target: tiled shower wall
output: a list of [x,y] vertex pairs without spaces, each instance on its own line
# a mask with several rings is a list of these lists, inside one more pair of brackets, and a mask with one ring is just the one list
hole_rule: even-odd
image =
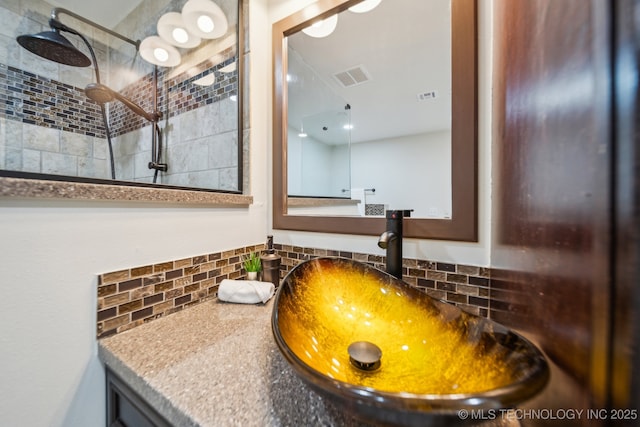
[[[47,21],[52,6],[43,0],[6,2],[0,5],[0,169],[16,171],[105,179],[111,179],[108,151],[102,117],[98,106],[84,96],[83,87],[95,80],[92,67],[79,68],[62,65],[40,58],[20,47],[14,38],[21,34],[36,33],[48,29]],[[165,143],[163,161],[169,164],[169,171],[161,176],[160,183],[237,191],[238,144],[237,137],[237,103],[230,100],[238,91],[238,70],[232,65],[238,57],[236,46],[225,48],[209,59],[175,75],[174,70],[159,68],[159,105],[165,120],[161,121]],[[88,36],[96,52],[103,82],[132,99],[148,111],[152,110],[151,66],[135,55],[133,46],[117,42],[113,48],[113,39],[62,14],[62,19]],[[118,102],[108,104],[116,166],[116,179],[151,183],[153,172],[147,166],[151,158],[151,126]],[[119,25],[118,30],[133,39],[155,33],[155,23],[161,14],[170,10],[179,10],[184,0],[146,0]],[[233,31],[237,15],[234,8],[235,1],[219,0],[228,17]],[[212,86],[199,86],[192,83],[213,72],[217,80]],[[196,127],[202,132],[194,135],[179,129],[192,129],[196,110],[198,118],[207,117],[207,122],[200,121]]]
[[[98,294],[97,334],[98,338],[109,336],[181,310],[187,307],[216,297],[219,284],[224,279],[242,279],[245,275],[242,266],[242,256],[251,252],[265,250],[264,243],[216,253],[206,254],[185,259],[162,262],[99,275],[97,294]],[[490,317],[490,272],[488,268],[404,258],[403,280],[435,298],[447,301],[477,316]],[[386,257],[377,255],[275,244],[276,251],[282,258],[281,279],[300,262],[314,257],[325,256],[338,256],[363,262],[384,270]]]

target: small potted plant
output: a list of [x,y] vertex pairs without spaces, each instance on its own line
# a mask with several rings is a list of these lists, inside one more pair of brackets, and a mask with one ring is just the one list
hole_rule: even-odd
[[258,274],[261,270],[262,266],[261,265],[261,261],[260,257],[257,252],[253,252],[243,258],[243,265],[247,274],[247,280],[258,280]]

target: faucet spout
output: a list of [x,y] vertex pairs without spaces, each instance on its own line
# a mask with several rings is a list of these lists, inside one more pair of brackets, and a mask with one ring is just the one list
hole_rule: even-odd
[[386,231],[381,234],[378,241],[378,246],[386,250],[386,254],[387,272],[392,275],[402,280],[402,234],[404,211],[400,210],[390,210],[386,212]]
[[387,249],[388,245],[394,240],[397,238],[396,234],[390,231],[386,231],[379,237],[378,246],[383,249]]

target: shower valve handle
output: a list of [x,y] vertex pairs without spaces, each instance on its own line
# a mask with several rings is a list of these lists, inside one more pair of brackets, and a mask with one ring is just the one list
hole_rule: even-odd
[[148,164],[148,168],[151,169],[160,170],[158,171],[166,172],[168,169],[168,164],[166,163],[149,162]]

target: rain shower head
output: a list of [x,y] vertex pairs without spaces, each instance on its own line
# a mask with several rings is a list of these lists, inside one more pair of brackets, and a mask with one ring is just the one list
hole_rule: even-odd
[[62,64],[79,67],[86,67],[91,65],[91,60],[83,53],[76,48],[68,39],[63,36],[56,30],[52,30],[30,35],[22,35],[17,37],[17,41],[22,47],[39,56]]
[[104,104],[113,101],[114,99],[121,102],[135,113],[151,122],[157,122],[161,115],[159,112],[150,113],[146,112],[143,108],[123,95],[102,84],[96,83],[91,83],[85,87],[85,94],[94,101],[100,104]]

